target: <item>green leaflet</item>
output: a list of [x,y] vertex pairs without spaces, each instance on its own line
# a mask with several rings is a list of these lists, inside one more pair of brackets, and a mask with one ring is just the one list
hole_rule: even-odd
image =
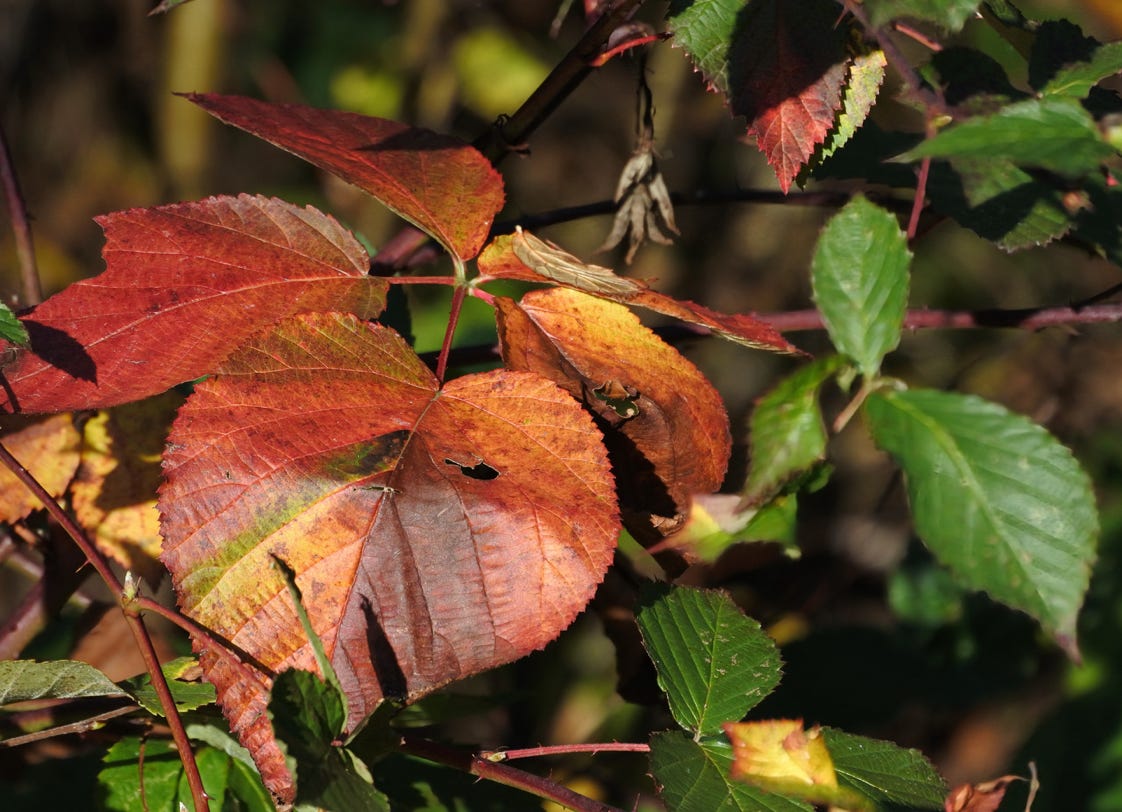
[[672,714],[679,725],[703,735],[717,733],[723,723],[741,719],[747,711],[774,689],[780,678],[781,660],[775,645],[755,621],[745,616],[726,593],[680,588],[653,587],[642,597],[637,619],[644,643],[655,665],[660,685],[667,694]]
[[860,372],[867,377],[875,376],[885,355],[898,345],[907,300],[910,254],[905,238],[894,216],[858,195],[829,221],[819,240],[812,262],[812,282],[815,300],[821,312],[831,339],[838,350],[855,361]]
[[870,397],[865,407],[873,437],[903,467],[917,533],[941,561],[953,569],[962,582],[1034,617],[1070,652],[1075,652],[1076,618],[1086,592],[1098,533],[1098,518],[1089,479],[1070,452],[1041,427],[997,405],[973,396],[925,390],[879,392]]

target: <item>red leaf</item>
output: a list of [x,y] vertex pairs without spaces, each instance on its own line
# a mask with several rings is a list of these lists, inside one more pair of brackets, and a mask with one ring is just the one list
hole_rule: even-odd
[[944,807],[946,812],[996,812],[1002,802],[1009,785],[1016,781],[1027,780],[1021,776],[1007,775],[991,781],[975,784],[963,784],[956,787],[946,796]]
[[[590,417],[568,395],[538,375],[502,370],[459,378],[443,386],[392,330],[338,314],[309,314],[282,322],[228,359],[215,377],[199,385],[174,425],[165,462],[167,481],[160,495],[164,553],[183,610],[270,673],[293,667],[314,668],[314,661],[280,575],[270,569],[270,555],[278,555],[295,570],[310,616],[348,696],[351,731],[386,696],[415,699],[453,680],[518,658],[554,639],[587,603],[611,561],[620,526],[607,454]],[[209,640],[194,639],[202,664],[233,727],[266,773],[284,774],[263,712],[269,679],[261,668],[251,680]]]
[[[627,439],[620,449],[613,448],[613,461],[619,466],[622,449],[637,451],[645,461],[637,470],[620,473],[621,499],[626,506],[675,519],[687,509],[693,494],[715,491],[723,480],[730,451],[728,418],[719,394],[695,366],[655,335],[623,306],[562,287],[526,293],[519,303],[501,297],[496,299],[500,344],[505,362],[510,368],[529,370],[555,380]],[[669,496],[670,504],[660,504],[653,497],[660,492]],[[638,473],[653,468],[654,477]]]
[[480,152],[456,138],[387,120],[350,113],[289,104],[275,104],[244,97],[186,93],[186,97],[221,120],[246,131],[292,153],[366,191],[401,216],[435,238],[461,261],[476,257],[488,234],[495,214],[502,208],[504,197],[502,178]]
[[484,250],[477,261],[483,277],[545,282],[589,293],[601,298],[650,310],[710,329],[716,334],[745,346],[784,353],[803,354],[770,325],[749,315],[720,313],[690,301],[678,300],[650,289],[642,280],[617,275],[609,269],[585,263],[551,243],[542,240],[520,228],[515,234],[496,237]]
[[748,133],[754,137],[776,173],[781,190],[787,193],[790,184],[833,127],[848,70],[848,59],[844,50],[845,29],[836,25],[839,11],[835,3],[822,0],[755,0],[749,7],[749,17],[731,50],[729,70],[731,112],[748,118]]
[[0,408],[26,412],[64,411],[104,407],[143,398],[212,371],[231,350],[258,329],[288,315],[313,310],[350,310],[364,317],[376,316],[384,308],[386,281],[367,276],[369,260],[362,246],[335,220],[315,210],[261,197],[243,196],[107,214],[97,219],[105,232],[105,273],[72,285],[22,318],[32,337],[31,352],[19,351],[14,362],[0,370]]

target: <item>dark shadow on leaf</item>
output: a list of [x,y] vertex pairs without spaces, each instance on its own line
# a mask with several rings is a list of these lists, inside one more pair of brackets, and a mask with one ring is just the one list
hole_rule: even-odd
[[97,375],[96,364],[81,343],[59,329],[40,324],[31,319],[25,319],[24,323],[30,337],[32,351],[43,361],[77,379],[97,383]]
[[381,624],[369,599],[364,597],[360,603],[366,623],[367,643],[370,652],[375,674],[378,680],[382,696],[390,700],[404,702],[407,696],[408,687],[406,679],[395,652]]

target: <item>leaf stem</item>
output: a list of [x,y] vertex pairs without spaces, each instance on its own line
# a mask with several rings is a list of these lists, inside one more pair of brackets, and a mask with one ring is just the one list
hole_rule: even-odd
[[615,742],[543,746],[531,748],[513,749],[480,752],[478,758],[493,762],[503,762],[518,759],[582,753],[593,755],[602,752],[635,752],[650,753],[650,745],[645,743]]
[[21,305],[32,306],[39,304],[43,298],[42,288],[35,257],[30,222],[8,145],[2,129],[0,127],[0,181],[3,185],[10,216],[20,269],[21,289]]
[[138,705],[131,703],[79,721],[49,728],[20,736],[10,737],[0,741],[0,747],[14,747],[59,736],[87,732],[101,727],[103,723],[111,719],[130,714],[141,709]]
[[577,812],[622,812],[622,810],[579,794],[549,779],[498,762],[487,760],[481,755],[477,755],[428,740],[405,737],[402,742],[403,752],[441,764],[508,786],[520,789],[537,797],[554,802]]
[[451,350],[452,342],[456,327],[458,323],[466,293],[466,286],[460,285],[454,289],[450,310],[449,318],[440,352],[437,361],[435,373],[438,380],[443,383]]
[[[908,311],[905,315],[903,326],[908,329],[957,329],[1012,328],[1035,330],[1045,327],[1075,324],[1122,322],[1122,302],[1084,306],[1056,306],[1016,309],[954,310],[934,310],[920,309]],[[814,331],[825,329],[821,315],[816,309],[760,314],[753,315],[781,332]]]
[[120,599],[120,606],[151,678],[153,687],[159,698],[182,761],[196,810],[202,812],[208,809],[207,797],[190,742],[183,725],[151,639],[140,615],[128,602],[128,593],[110,567],[106,559],[92,543],[81,528],[26,468],[0,442],[0,460],[44,505],[48,511],[75,543],[109,588]]

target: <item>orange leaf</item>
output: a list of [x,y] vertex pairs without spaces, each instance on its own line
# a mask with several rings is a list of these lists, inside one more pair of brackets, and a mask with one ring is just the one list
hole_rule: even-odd
[[551,282],[560,286],[582,291],[604,299],[647,309],[707,328],[717,335],[749,347],[785,353],[801,353],[770,325],[749,315],[720,313],[690,301],[678,300],[650,289],[644,281],[617,275],[611,269],[585,263],[552,243],[542,240],[521,228],[515,234],[496,237],[484,250],[477,261],[483,277],[514,279],[535,282]]
[[731,445],[727,415],[719,394],[695,366],[650,331],[625,307],[569,289],[555,288],[526,293],[519,303],[500,297],[496,299],[500,346],[508,367],[532,371],[556,381],[616,431],[607,435],[615,466],[627,471],[619,480],[621,502],[630,508],[675,519],[688,508],[692,495],[714,491],[723,481]]
[[158,560],[161,546],[155,493],[162,479],[160,459],[171,422],[183,399],[178,393],[170,392],[158,397],[104,411],[89,419],[83,427],[81,462],[71,490],[75,518],[84,526],[99,549],[153,586],[158,584],[165,570]]
[[16,350],[16,360],[1,369],[0,409],[29,412],[62,411],[111,406],[156,394],[212,371],[221,359],[253,332],[287,315],[314,310],[348,310],[369,318],[383,310],[387,282],[368,276],[369,258],[357,240],[333,219],[317,211],[266,198],[245,195],[110,214],[97,218],[106,233],[104,254],[108,270],[93,278],[74,283],[21,318],[31,335],[31,352]]
[[495,214],[502,208],[504,197],[502,178],[485,157],[468,144],[452,137],[390,121],[351,113],[289,104],[276,104],[243,97],[208,94],[186,94],[187,98],[221,120],[246,131],[292,153],[366,191],[396,213],[431,235],[462,261],[475,257],[488,235]]
[[387,696],[413,700],[455,679],[519,658],[555,638],[587,603],[611,561],[620,524],[608,459],[591,419],[566,393],[538,375],[502,370],[459,378],[442,386],[395,332],[340,314],[316,314],[287,319],[234,354],[213,378],[199,385],[174,424],[165,461],[167,482],[160,494],[164,552],[184,612],[236,647],[255,668],[250,674],[209,640],[193,641],[233,728],[254,756],[274,791],[286,792],[283,764],[264,715],[270,674],[289,667],[315,668],[283,581],[268,563],[274,554],[293,567],[311,618],[348,696],[350,731]]
[[[69,414],[46,417],[34,417],[0,415],[0,441],[30,472],[52,496],[57,497],[63,493],[71,481],[78,466],[80,437]],[[0,465],[0,522],[17,522],[35,510],[44,506],[7,467]]]

